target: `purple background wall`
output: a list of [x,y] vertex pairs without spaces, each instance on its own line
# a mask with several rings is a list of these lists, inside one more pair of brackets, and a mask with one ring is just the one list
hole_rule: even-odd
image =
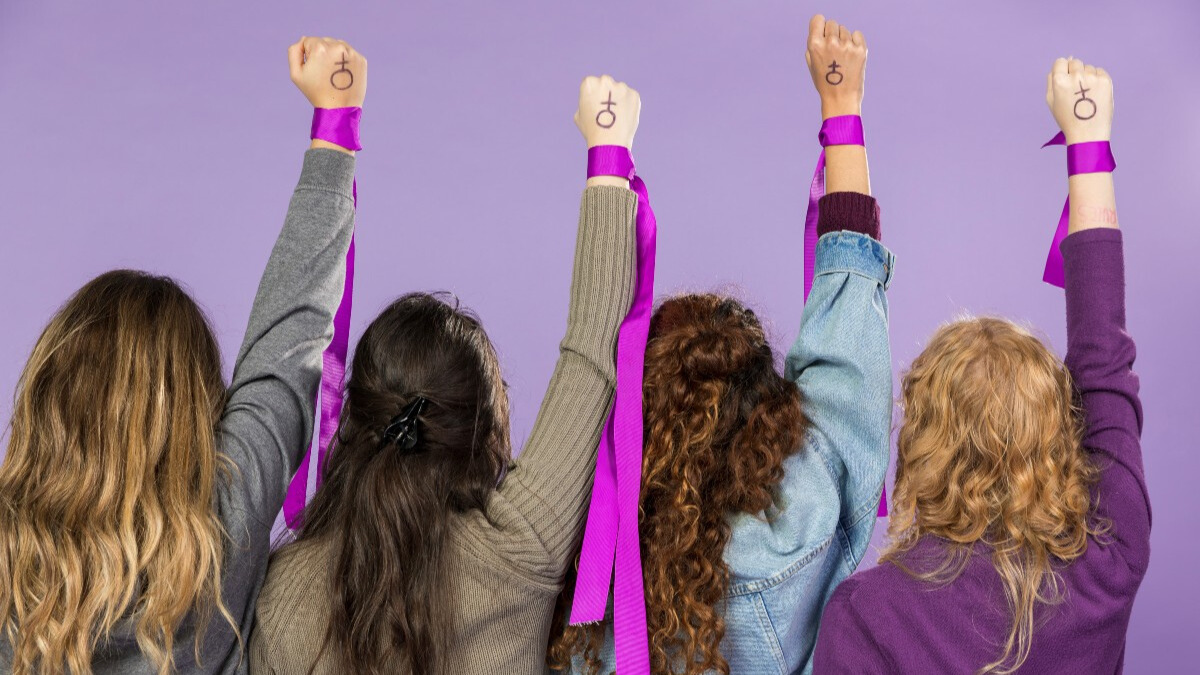
[[1066,191],[1063,150],[1037,150],[1055,130],[1042,98],[1050,60],[1070,53],[1107,67],[1116,82],[1115,144],[1120,215],[1127,236],[1130,328],[1138,340],[1146,419],[1146,466],[1155,507],[1154,556],[1129,632],[1128,673],[1178,672],[1191,662],[1200,601],[1195,573],[1198,455],[1193,387],[1197,379],[1196,158],[1200,153],[1200,5],[1188,0],[1148,2],[970,3],[818,2],[632,2],[378,3],[330,2],[64,3],[1,0],[0,17],[0,128],[5,130],[0,168],[0,313],[0,418],[7,420],[18,374],[45,320],[74,289],[102,270],[126,265],[170,274],[188,284],[213,317],[228,359],[236,352],[261,268],[279,228],[305,145],[310,110],[288,80],[284,48],[302,34],[342,36],[370,58],[371,74],[359,173],[360,207],[355,336],[391,297],[411,289],[450,289],[481,314],[501,352],[514,396],[514,430],[519,443],[530,429],[563,329],[584,148],[571,119],[581,76],[607,71],[641,89],[645,106],[636,151],[660,220],[659,293],[718,286],[735,288],[772,320],[780,350],[793,338],[800,317],[801,229],[820,116],[802,58],[807,19],[819,10],[866,33],[871,52],[865,112],[874,190],[885,214],[885,238],[901,265],[891,295],[896,366],[907,365],[935,326],[962,311],[999,313],[1037,324],[1056,348],[1064,347],[1063,294],[1040,282],[1041,265]]

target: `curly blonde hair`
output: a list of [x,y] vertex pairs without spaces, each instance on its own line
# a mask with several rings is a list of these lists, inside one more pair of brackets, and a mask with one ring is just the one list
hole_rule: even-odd
[[220,584],[225,534],[216,515],[215,488],[219,467],[226,465],[215,449],[215,430],[226,398],[216,341],[200,309],[173,281],[130,271],[107,272],[86,285],[57,313],[39,338],[18,385],[6,459],[0,470],[0,617],[13,652],[12,673],[90,674],[93,651],[127,615],[134,620],[139,648],[162,674],[173,669],[174,632],[190,612],[196,611],[196,659],[206,626],[215,610],[237,631],[237,625],[221,601]]
[[[1098,474],[1081,442],[1083,427],[1069,372],[1055,355],[1029,331],[1000,318],[966,318],[940,328],[902,379],[903,423],[899,434],[895,492],[888,533],[891,541],[881,560],[895,564],[913,577],[939,584],[949,584],[964,570],[976,542],[986,543],[1005,591],[1011,623],[1000,654],[977,672],[1007,674],[1018,670],[1030,654],[1038,605],[1062,602],[1064,590],[1055,568],[1083,556],[1090,536],[1100,535],[1106,527],[1093,519],[1089,492]],[[941,558],[918,569],[905,555],[926,535],[946,541]]]
[[[774,490],[783,479],[782,461],[799,450],[805,425],[798,388],[778,373],[773,353],[755,314],[731,298],[708,294],[679,296],[663,303],[652,319],[645,363],[644,396],[645,439],[640,508],[641,544],[652,672],[696,675],[713,670],[728,675],[731,667],[719,651],[726,627],[719,604],[728,588],[730,571],[722,555],[732,533],[727,517],[737,512],[761,513],[776,502]],[[591,672],[597,673],[602,665],[597,656],[605,626],[566,626],[564,618],[569,598],[564,593],[556,620],[548,661],[555,667],[566,668],[574,654],[581,654]]]

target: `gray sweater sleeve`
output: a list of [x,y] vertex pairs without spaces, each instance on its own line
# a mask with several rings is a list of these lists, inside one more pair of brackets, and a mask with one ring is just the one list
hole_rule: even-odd
[[561,343],[559,357],[528,442],[489,506],[489,515],[498,528],[482,526],[482,517],[475,517],[477,527],[467,529],[468,537],[474,537],[474,553],[505,565],[541,584],[559,584],[581,535],[590,498],[598,440],[610,407],[615,383],[615,351],[618,330],[630,306],[634,287],[636,243],[635,218],[638,198],[628,189],[604,186],[587,188],[582,197],[566,334]]
[[347,153],[325,149],[307,150],[301,176],[292,198],[284,224],[259,285],[243,343],[240,350],[221,427],[221,449],[233,463],[227,507],[241,514],[226,513],[226,526],[245,527],[247,532],[230,531],[233,541],[258,540],[256,529],[268,533],[283,502],[287,486],[312,435],[315,396],[321,373],[321,357],[333,334],[332,320],[345,285],[345,260],[352,233],[354,210],[352,194],[355,158]]

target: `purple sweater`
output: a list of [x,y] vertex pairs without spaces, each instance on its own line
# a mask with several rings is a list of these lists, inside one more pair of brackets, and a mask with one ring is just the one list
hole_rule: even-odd
[[[1099,674],[1122,672],[1126,631],[1134,598],[1148,565],[1151,516],[1143,470],[1139,438],[1142,420],[1137,377],[1132,370],[1136,347],[1125,329],[1123,256],[1120,230],[1092,229],[1070,235],[1061,245],[1065,263],[1068,352],[1065,362],[1082,397],[1086,418],[1085,444],[1103,473],[1091,496],[1098,516],[1112,521],[1108,544],[1092,540],[1083,556],[1060,570],[1066,601],[1056,606],[1040,606],[1031,652],[1020,673]],[[960,578],[940,588],[913,578],[891,563],[857,573],[838,586],[825,610],[815,652],[814,673],[917,673],[921,674],[970,673],[997,658],[1011,623],[1002,589],[986,548],[980,543]],[[918,557],[938,552],[939,539],[926,536],[908,555]]]

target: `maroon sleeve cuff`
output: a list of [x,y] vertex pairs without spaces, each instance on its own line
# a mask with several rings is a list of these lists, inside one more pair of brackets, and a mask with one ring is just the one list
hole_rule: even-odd
[[881,240],[880,211],[876,200],[871,196],[855,192],[834,192],[823,196],[819,202],[818,237],[828,233],[842,230],[855,232],[869,236],[876,240]]

